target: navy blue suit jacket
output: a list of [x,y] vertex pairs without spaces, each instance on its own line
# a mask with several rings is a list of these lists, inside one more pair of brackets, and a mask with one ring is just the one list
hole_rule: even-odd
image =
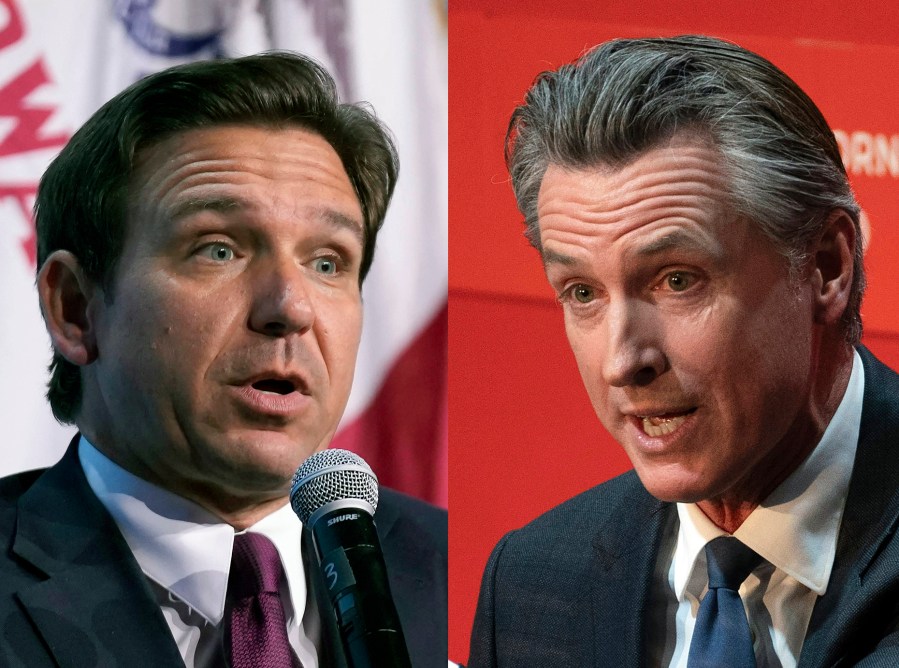
[[[0,666],[5,668],[84,667],[160,668],[184,665],[167,625],[142,572],[112,518],[90,489],[77,458],[76,439],[60,462],[47,470],[20,474],[0,480]],[[415,668],[444,668],[447,654],[447,513],[417,500],[382,488],[375,520],[389,572],[390,584]],[[318,567],[307,570],[307,577],[322,611],[324,666],[345,667],[345,661]]]
[[[649,494],[632,471],[577,496],[502,539],[491,556],[484,575],[472,638],[469,668],[518,668],[554,666],[604,666],[620,668],[644,666],[650,629],[653,575],[665,530],[677,524],[675,504],[660,502]],[[861,348],[865,374],[865,387],[858,449],[828,590],[815,604],[799,663],[800,668],[843,666],[899,667],[899,462],[899,376]]]

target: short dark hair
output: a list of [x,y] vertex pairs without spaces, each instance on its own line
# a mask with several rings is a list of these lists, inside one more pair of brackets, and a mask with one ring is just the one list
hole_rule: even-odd
[[[122,252],[126,233],[127,193],[140,153],[172,136],[189,130],[227,125],[242,125],[277,128],[300,127],[319,134],[332,146],[340,158],[361,205],[364,221],[364,243],[359,282],[366,276],[373,259],[376,239],[395,186],[399,167],[397,153],[389,132],[365,105],[339,103],[334,80],[322,66],[305,56],[282,51],[239,58],[198,62],[174,67],[145,77],[108,101],[76,132],[41,178],[35,204],[38,268],[56,250],[68,250],[77,257],[86,276],[112,294],[116,264]],[[81,369],[54,352],[47,395],[55,417],[62,422],[73,423],[81,403]]]
[[731,204],[761,230],[797,271],[808,261],[808,248],[835,209],[845,210],[855,224],[854,274],[850,297],[842,322],[847,342],[858,343],[862,329],[860,307],[865,286],[859,212],[833,133],[815,103],[784,72],[762,57],[735,44],[711,37],[691,35],[671,38],[621,39],[606,42],[556,71],[541,73],[512,117],[506,140],[506,160],[519,208],[524,215],[528,240],[540,251],[537,201],[542,179],[549,164],[576,169],[604,166],[619,168],[681,131],[695,131],[710,139],[719,152],[728,175]]

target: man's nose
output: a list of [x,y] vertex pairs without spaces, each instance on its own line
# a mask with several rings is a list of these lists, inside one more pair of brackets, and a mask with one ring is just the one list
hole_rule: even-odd
[[636,299],[624,299],[609,305],[604,322],[607,343],[602,370],[604,380],[608,385],[617,387],[646,386],[667,370],[668,363],[660,342],[660,324],[655,316],[655,308],[652,304]]
[[315,321],[315,311],[310,295],[304,267],[297,265],[292,259],[270,262],[261,267],[256,275],[249,321],[249,329],[269,336],[280,337],[310,329]]

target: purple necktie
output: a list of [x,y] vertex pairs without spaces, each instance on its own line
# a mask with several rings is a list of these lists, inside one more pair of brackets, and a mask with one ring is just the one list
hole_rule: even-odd
[[227,594],[226,615],[227,624],[226,645],[232,668],[303,668],[288,642],[285,616],[278,587],[283,574],[280,557],[273,543],[262,534],[247,533],[235,536]]

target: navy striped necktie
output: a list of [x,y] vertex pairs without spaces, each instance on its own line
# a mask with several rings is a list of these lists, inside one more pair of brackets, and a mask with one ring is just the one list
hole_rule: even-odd
[[687,668],[755,668],[756,664],[751,633],[743,604],[738,592],[739,588],[752,571],[763,561],[762,557],[732,536],[723,536],[710,541],[705,548],[709,578],[709,588],[700,605],[692,637]]

